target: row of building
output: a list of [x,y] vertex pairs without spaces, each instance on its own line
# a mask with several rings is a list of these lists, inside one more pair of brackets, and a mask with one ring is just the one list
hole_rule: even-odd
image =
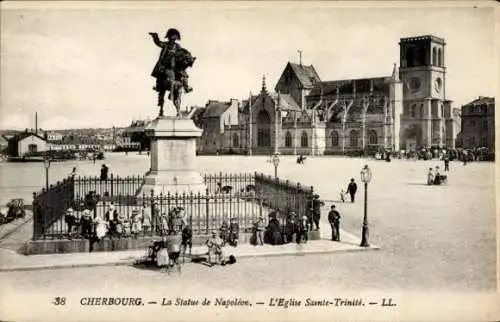
[[203,107],[196,108],[191,114],[197,126],[203,129],[203,134],[198,143],[198,153],[224,153],[267,154],[271,153],[320,155],[329,154],[354,154],[379,151],[415,151],[422,148],[471,148],[484,147],[494,151],[494,98],[480,97],[459,109],[452,108],[452,101],[446,97],[445,40],[431,35],[400,39],[400,66],[393,65],[392,72],[386,76],[379,77],[323,81],[314,66],[288,62],[272,91],[268,90],[265,77],[259,93],[242,100],[231,99],[227,102],[211,100]]
[[53,150],[53,151],[64,150],[78,151],[97,150],[111,151],[115,149],[120,142],[124,141],[137,148],[139,144],[130,142],[129,138],[121,138],[121,130],[114,129],[101,129],[99,132],[87,130],[65,130],[61,132],[53,131],[45,131],[42,129],[26,129],[22,131],[4,133],[0,137],[0,151],[4,154],[11,156],[18,157]]
[[[194,107],[187,113],[203,131],[196,150],[202,154],[230,153],[249,154],[269,154],[273,153],[318,155],[337,154],[356,154],[380,151],[416,151],[423,148],[486,148],[494,152],[494,98],[480,97],[459,108],[452,108],[452,101],[446,96],[446,44],[444,39],[429,35],[400,39],[399,67],[395,63],[387,76],[323,81],[314,66],[287,62],[272,91],[267,88],[266,79],[263,78],[260,92],[242,100],[231,99],[227,101],[210,100],[204,107]],[[113,145],[127,148],[148,147],[148,141],[143,129],[148,126],[148,121],[135,121],[126,129],[117,131],[113,128]],[[61,147],[68,143],[64,138],[51,141]]]

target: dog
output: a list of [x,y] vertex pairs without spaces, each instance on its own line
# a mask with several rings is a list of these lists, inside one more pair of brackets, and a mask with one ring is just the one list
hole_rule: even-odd
[[223,187],[221,182],[217,183],[218,188],[217,191],[217,192],[221,193],[219,192],[227,193],[231,193],[231,192],[233,189],[233,187],[228,185],[224,186]]

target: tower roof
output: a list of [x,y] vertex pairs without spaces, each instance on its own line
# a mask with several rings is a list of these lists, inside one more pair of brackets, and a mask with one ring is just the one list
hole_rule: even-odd
[[423,36],[418,36],[402,38],[400,40],[400,44],[404,43],[417,42],[426,41],[430,41],[438,43],[445,45],[446,44],[444,38],[442,38],[432,35],[421,35]]

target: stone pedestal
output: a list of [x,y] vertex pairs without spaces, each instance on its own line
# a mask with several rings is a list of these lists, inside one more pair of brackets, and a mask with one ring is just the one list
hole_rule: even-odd
[[161,193],[190,192],[196,193],[200,192],[204,193],[206,189],[202,176],[198,173],[196,165],[196,139],[202,135],[202,130],[196,127],[193,121],[189,118],[177,118],[173,116],[164,116],[156,119],[145,130],[146,135],[151,138],[151,146],[150,151],[151,165],[150,169],[146,175],[144,184],[140,190],[138,196],[143,194],[150,195],[152,190],[156,196]]

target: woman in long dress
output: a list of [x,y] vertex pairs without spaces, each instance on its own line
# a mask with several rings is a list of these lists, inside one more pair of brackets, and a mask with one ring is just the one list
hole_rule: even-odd
[[169,228],[169,219],[167,214],[163,213],[162,212],[161,219],[161,232],[162,236],[166,236],[168,234]]
[[143,205],[142,214],[143,221],[142,223],[142,227],[144,232],[148,232],[151,227],[151,212],[147,205]]
[[163,268],[167,267],[169,263],[169,259],[167,247],[166,242],[166,237],[163,237],[162,239],[162,243],[161,247],[157,253],[157,266]]
[[96,236],[98,240],[101,240],[106,234],[108,230],[107,229],[107,223],[101,215],[97,215],[95,219],[96,231]]
[[133,235],[137,236],[142,230],[142,224],[143,218],[141,213],[136,209],[134,209],[132,213],[132,224],[131,231]]

